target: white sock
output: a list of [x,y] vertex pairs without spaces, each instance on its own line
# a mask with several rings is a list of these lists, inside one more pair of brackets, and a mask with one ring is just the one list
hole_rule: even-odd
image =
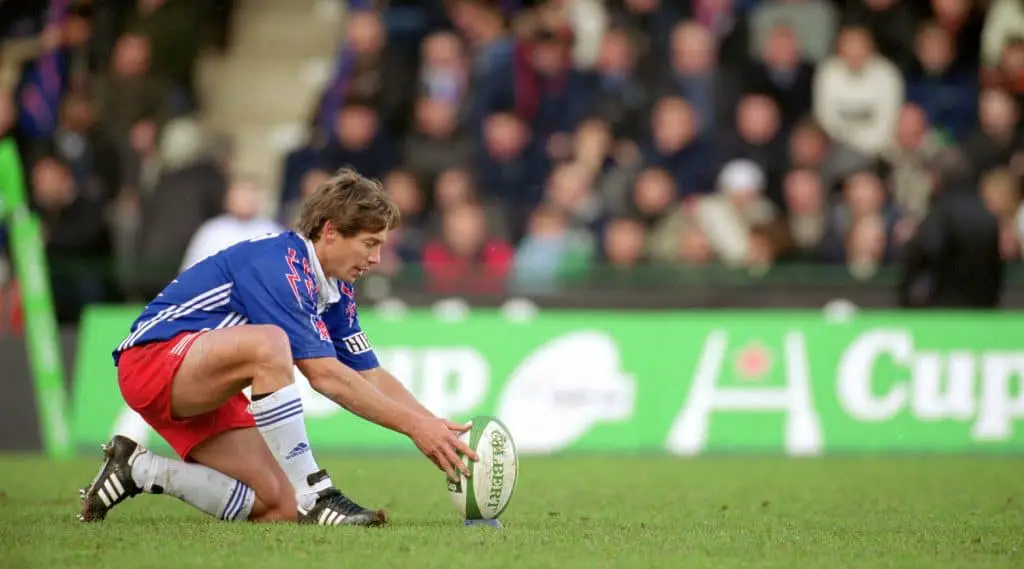
[[326,477],[313,486],[308,483],[307,477],[321,470],[313,456],[309,443],[304,420],[303,410],[298,387],[292,384],[262,398],[252,402],[252,412],[259,430],[295,489],[298,506],[304,509],[310,508],[315,501],[317,492],[332,486],[331,480]]
[[132,466],[132,477],[136,484],[146,492],[157,494],[163,493],[173,496],[213,516],[226,521],[244,521],[249,519],[255,500],[255,492],[246,485],[227,476],[220,472],[200,464],[187,463],[157,455],[147,451],[137,456]]

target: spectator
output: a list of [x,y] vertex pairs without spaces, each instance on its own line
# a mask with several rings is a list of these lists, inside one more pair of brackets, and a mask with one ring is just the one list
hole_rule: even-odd
[[639,221],[642,221],[647,229],[651,229],[665,219],[676,202],[676,184],[671,174],[666,170],[654,168],[643,170],[635,181],[632,191],[632,201],[630,209],[633,217]]
[[716,257],[722,260],[726,265],[736,267],[758,264],[764,260],[757,257],[761,253],[754,246],[754,229],[772,223],[776,216],[775,208],[764,195],[767,185],[765,171],[756,163],[747,159],[737,159],[726,164],[719,174],[716,192],[698,202],[695,213],[701,230],[708,238],[710,246]]
[[532,213],[527,231],[515,253],[512,286],[520,293],[554,292],[560,279],[575,274],[589,266],[593,255],[593,240],[589,232],[573,229],[565,215],[557,208],[542,204]]
[[543,180],[546,175],[546,162],[541,155],[542,149],[530,144],[531,135],[527,126],[515,114],[503,112],[490,115],[483,123],[483,146],[479,151],[475,176],[483,192],[496,197],[508,208],[516,226],[528,217],[529,212],[541,199],[543,191]]
[[661,224],[655,231],[648,233],[647,246],[647,255],[652,261],[668,266],[676,265],[693,267],[707,265],[714,260],[713,252],[707,237],[691,219],[684,220],[681,209],[678,216],[673,215],[665,219],[667,223]]
[[346,68],[341,87],[346,102],[356,100],[366,102],[376,114],[381,132],[391,138],[401,137],[408,125],[409,114],[416,89],[409,79],[416,77],[415,68],[405,56],[402,50],[388,44],[386,34],[379,14],[371,10],[356,10],[349,14],[346,24],[346,35],[348,51],[345,62]]
[[455,292],[492,293],[501,291],[511,267],[514,251],[507,242],[486,237],[485,214],[479,205],[464,203],[449,210],[444,216],[442,236],[426,245],[423,252],[423,263],[431,292],[442,294]]
[[781,129],[781,119],[778,107],[772,99],[764,95],[746,95],[740,100],[736,116],[735,131],[721,134],[716,164],[722,164],[735,159],[748,159],[757,164],[768,177],[767,183],[772,186],[785,160],[786,150],[784,134]]
[[93,74],[100,70],[101,64],[93,38],[92,9],[86,4],[81,4],[70,7],[64,19],[59,26],[59,32],[60,36],[59,49],[66,61],[67,68],[68,90],[84,90],[90,87]]
[[871,167],[874,161],[849,147],[830,138],[813,119],[805,118],[798,122],[791,133],[787,142],[787,162],[790,168],[811,168],[821,177],[822,182],[826,188],[833,188],[843,178],[851,172]]
[[898,294],[898,303],[904,308],[957,308],[992,309],[998,306],[1004,289],[1005,265],[1000,253],[1000,229],[998,220],[989,212],[979,194],[972,185],[953,182],[940,190],[932,207],[913,238],[905,248]]
[[152,76],[167,86],[165,103],[174,116],[192,111],[197,103],[193,81],[193,77],[200,50],[203,16],[198,3],[191,0],[137,0],[135,9],[130,13],[124,28],[133,37],[144,38],[152,56]]
[[87,94],[81,91],[72,91],[65,95],[61,105],[59,122],[50,140],[40,146],[40,153],[54,153],[70,167],[77,187],[84,193],[104,205],[114,200],[120,191],[122,171],[117,141],[111,139],[98,123],[92,103]]
[[603,254],[605,260],[611,268],[620,270],[631,269],[646,263],[646,233],[642,222],[628,217],[618,217],[610,220],[604,227],[603,240]]
[[194,120],[180,118],[169,123],[161,135],[159,145],[161,168],[158,180],[151,194],[142,198],[139,240],[136,256],[140,261],[133,269],[131,280],[134,291],[140,296],[150,298],[177,275],[192,237],[206,221],[222,214],[227,181],[224,174],[207,154],[206,134]]
[[955,67],[970,70],[978,69],[981,50],[981,40],[984,24],[984,18],[983,9],[971,0],[930,0],[931,15],[940,27],[950,36],[957,47],[955,54]]
[[898,70],[890,61],[875,53],[870,35],[866,29],[859,27],[846,27],[839,33],[838,54],[827,59],[817,70],[814,85],[814,116],[829,136],[868,156],[876,156],[891,144],[896,130],[898,110],[904,99],[904,82]]
[[609,170],[612,164],[612,149],[613,140],[611,128],[608,123],[601,119],[593,118],[582,122],[574,134],[571,158],[596,176],[602,175]]
[[559,166],[553,170],[548,180],[545,201],[558,208],[564,213],[571,228],[581,230],[597,231],[605,216],[605,205],[600,197],[593,189],[594,176],[578,163],[569,162]]
[[884,221],[880,216],[871,215],[856,220],[851,227],[847,235],[846,252],[846,265],[851,275],[856,279],[865,280],[874,277],[879,269],[887,260],[888,234]]
[[112,252],[110,232],[104,221],[100,202],[81,193],[67,164],[55,156],[43,156],[35,162],[30,173],[31,204],[41,221],[46,254],[49,264],[54,305],[58,320],[62,323],[77,322],[82,308],[89,304],[114,301],[115,297],[108,263]]
[[895,145],[884,153],[883,157],[890,170],[886,178],[886,182],[892,193],[894,203],[898,206],[906,220],[913,226],[923,218],[931,200],[935,179],[931,171],[935,161],[940,155],[944,148],[941,136],[930,127],[927,116],[921,108],[913,104],[907,104],[901,108]]
[[910,66],[913,61],[913,39],[922,15],[914,9],[913,3],[899,0],[852,0],[845,3],[845,10],[842,16],[842,27],[847,28],[855,26],[866,31],[870,30],[870,34],[882,57],[893,63],[901,69]]
[[802,47],[802,57],[815,65],[831,54],[839,18],[835,3],[827,0],[761,0],[750,14],[751,28],[751,55],[756,60],[763,56],[762,47],[771,31],[781,24],[793,30],[797,37],[796,44]]
[[637,45],[639,40],[633,37],[628,28],[615,27],[608,30],[602,40],[596,64],[588,75],[587,84],[592,91],[592,114],[608,122],[616,136],[638,138],[644,131],[637,127],[643,120],[643,114],[650,98],[649,88],[646,80],[650,70],[641,67],[642,60]]
[[695,21],[682,21],[673,31],[671,49],[669,56],[669,68],[664,75],[658,92],[660,96],[674,95],[682,97],[690,104],[697,116],[701,117],[699,135],[704,138],[712,136],[718,126],[728,123],[731,117],[731,107],[738,86],[732,85],[722,68],[716,65],[716,59],[714,39],[711,33]]
[[500,202],[491,196],[481,193],[469,171],[463,168],[448,168],[439,174],[433,186],[433,213],[429,229],[432,234],[440,234],[443,216],[454,207],[467,203],[479,205],[485,213],[487,232],[489,236],[505,241],[510,240],[511,229],[505,209]]
[[301,178],[299,196],[295,199],[286,203],[283,209],[283,216],[280,222],[288,226],[294,226],[300,213],[302,200],[313,194],[318,187],[329,180],[331,176],[330,173],[325,170],[314,168],[307,171]]
[[915,43],[916,62],[914,66],[907,74],[907,100],[923,109],[929,121],[949,144],[956,144],[970,133],[977,121],[976,115],[978,92],[978,79],[973,69],[962,66],[954,66],[954,57],[957,52],[953,37],[937,23],[927,21],[918,31]]
[[111,227],[114,237],[116,274],[122,290],[130,291],[134,285],[131,280],[135,265],[142,220],[142,203],[152,195],[159,181],[162,167],[156,122],[151,119],[142,119],[134,124],[129,131],[128,140],[122,142],[119,159],[121,167],[120,177],[121,185],[109,210],[111,215]]
[[692,4],[692,8],[694,19],[710,32],[716,47],[716,60],[729,67],[743,66],[746,62],[749,50],[749,28],[747,16],[740,8],[736,0],[695,0]]
[[571,56],[574,67],[579,70],[588,70],[594,66],[598,58],[602,42],[608,23],[608,16],[605,4],[602,0],[550,0],[539,7],[552,22],[557,21],[570,29],[575,39]]
[[787,213],[786,220],[792,248],[788,257],[795,261],[832,263],[840,262],[843,257],[842,244],[836,233],[830,213],[831,201],[819,175],[811,169],[797,169],[789,172],[783,181],[784,201]]
[[224,213],[204,222],[194,234],[184,255],[181,270],[185,271],[196,263],[229,247],[241,242],[284,231],[283,227],[264,214],[265,207],[263,190],[251,180],[244,178],[236,178],[232,182],[225,196]]
[[161,159],[158,146],[159,135],[156,121],[151,118],[143,118],[134,124],[129,131],[128,136],[121,151],[120,160],[122,167],[121,178],[124,183],[120,196],[135,198],[150,194],[155,187],[161,168]]
[[50,27],[37,35],[0,37],[0,88],[15,89],[21,79],[23,69],[34,60],[47,51],[56,49],[59,45],[61,40],[59,29],[55,27]]
[[399,210],[401,222],[399,227],[393,229],[384,245],[380,270],[386,274],[396,274],[405,264],[418,262],[420,249],[426,241],[427,219],[426,207],[427,203],[425,194],[416,177],[410,172],[403,170],[392,170],[382,182],[389,197],[394,201]]
[[862,171],[848,177],[843,184],[841,201],[833,211],[835,228],[842,235],[848,237],[858,223],[866,218],[878,218],[883,221],[886,234],[890,233],[899,217],[899,210],[889,201],[883,181],[874,173],[870,171]]
[[812,87],[814,75],[814,66],[802,57],[797,35],[792,28],[781,24],[772,28],[767,35],[761,59],[751,65],[745,76],[745,93],[762,94],[771,98],[780,110],[781,132],[786,136],[799,119],[810,113],[812,106]]
[[1001,258],[1007,262],[1019,261],[1022,254],[1022,240],[1021,229],[1018,223],[1021,209],[1021,201],[1020,180],[1004,167],[989,172],[982,178],[980,186],[980,194],[987,209],[996,219],[999,224],[1000,234],[999,246]]
[[613,20],[626,22],[629,27],[639,30],[642,36],[649,38],[652,57],[658,60],[662,60],[670,50],[671,39],[673,27],[679,22],[688,10],[684,3],[674,2],[667,0],[616,0],[611,3],[610,15]]
[[363,175],[379,179],[384,177],[388,171],[399,163],[398,149],[390,135],[381,129],[381,120],[371,104],[359,102],[351,102],[342,109],[337,118],[333,135],[322,150],[320,167],[330,172],[346,167],[353,167]]
[[1020,152],[1024,147],[1024,141],[1019,130],[1020,110],[1013,99],[1006,91],[995,89],[986,89],[981,94],[979,100],[979,124],[971,135],[964,141],[959,150],[971,169],[971,180],[977,180],[985,172],[1002,165],[1010,164],[1012,169],[1019,175],[1024,173],[1024,166],[1021,162]]
[[472,63],[470,76],[471,92],[471,115],[473,123],[482,124],[486,116],[512,108],[515,103],[514,73],[513,68],[515,44],[505,25],[505,18],[492,2],[485,0],[454,0],[447,3],[450,19],[456,28],[467,40],[471,48]]
[[669,172],[676,184],[677,197],[684,198],[707,192],[711,189],[715,156],[710,141],[698,138],[701,120],[689,104],[681,97],[664,97],[657,102],[651,115],[650,124],[651,136],[642,147],[640,151],[641,162],[637,166],[661,168]]
[[286,210],[290,204],[298,200],[302,191],[302,179],[310,171],[322,166],[321,154],[334,129],[336,122],[332,120],[330,129],[321,129],[319,120],[323,118],[316,113],[312,113],[306,126],[305,138],[298,146],[291,149],[284,157],[281,173],[279,199],[281,208]]
[[159,131],[171,114],[167,102],[169,86],[164,80],[151,73],[151,46],[148,39],[142,35],[126,34],[117,39],[110,67],[103,76],[97,78],[94,95],[104,127],[117,136],[126,138],[130,129],[139,121],[145,119],[155,120]]
[[589,115],[589,92],[585,76],[571,67],[571,51],[573,40],[570,33],[563,30],[539,29],[517,47],[515,66],[516,79],[515,104],[516,113],[530,128],[534,136],[533,143],[541,146],[552,160],[558,160],[566,157],[571,146],[570,135],[584,118]]
[[981,82],[983,87],[1001,89],[1005,90],[1014,95],[1019,105],[1024,96],[1024,39],[1015,38],[1007,41],[1003,48],[998,67],[983,70],[981,74]]
[[980,62],[983,70],[995,68],[999,66],[1005,46],[1010,39],[1016,37],[1024,37],[1024,6],[1017,0],[991,0],[983,25],[981,43],[981,57]]
[[451,101],[423,97],[415,105],[415,126],[405,142],[403,164],[413,172],[422,183],[429,184],[445,169],[468,165],[472,160],[474,148],[472,137],[459,127],[455,106]]
[[424,41],[422,49],[422,62],[420,67],[418,92],[420,97],[446,102],[458,111],[460,126],[464,118],[470,118],[463,111],[469,100],[469,67],[460,39],[456,34],[446,31],[441,31],[429,35]]

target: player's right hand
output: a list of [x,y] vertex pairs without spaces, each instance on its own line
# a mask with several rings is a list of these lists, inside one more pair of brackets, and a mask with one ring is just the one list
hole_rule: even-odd
[[468,477],[471,473],[468,467],[458,456],[458,452],[474,461],[479,459],[478,455],[464,442],[458,438],[458,433],[452,430],[448,421],[441,419],[424,417],[414,426],[409,435],[420,451],[440,469],[446,472],[449,480],[454,481],[459,481],[458,470]]

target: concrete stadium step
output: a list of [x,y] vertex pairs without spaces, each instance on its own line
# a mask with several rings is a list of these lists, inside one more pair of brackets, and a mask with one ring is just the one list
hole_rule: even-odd
[[233,43],[230,50],[231,54],[265,55],[305,57],[334,52],[343,34],[343,20],[341,14],[308,8],[293,7],[282,1],[280,5],[258,6],[245,6],[236,14]]
[[209,54],[201,59],[197,73],[197,84],[203,101],[202,122],[209,131],[224,134],[233,140],[235,152],[233,170],[255,178],[268,192],[268,203],[276,207],[284,155],[305,139],[305,125],[323,86],[329,78],[335,53],[343,35],[344,9],[342,0],[241,0],[235,15],[232,46],[226,55]]
[[264,11],[287,12],[301,10],[313,10],[321,8],[325,8],[344,9],[347,0],[241,0],[238,4],[238,9],[253,10]]
[[329,58],[312,59],[296,61],[288,59],[267,59],[229,58],[221,61],[207,60],[201,65],[197,80],[206,108],[204,114],[219,126],[248,122],[267,124],[306,119],[317,99],[323,86],[330,77],[331,62]]
[[304,141],[305,133],[304,126],[300,123],[283,123],[269,126],[247,125],[239,125],[228,133],[234,143],[235,153],[234,170],[257,179],[266,190],[270,201],[276,202],[279,191],[280,178],[286,153]]

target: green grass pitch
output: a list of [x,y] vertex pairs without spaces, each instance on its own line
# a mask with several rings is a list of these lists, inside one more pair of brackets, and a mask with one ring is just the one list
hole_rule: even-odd
[[505,531],[463,527],[451,507],[443,477],[424,458],[320,458],[339,485],[359,501],[388,508],[392,524],[376,529],[218,523],[167,496],[142,495],[118,507],[104,523],[83,525],[75,520],[78,488],[90,480],[99,465],[98,456],[60,463],[29,457],[0,455],[0,568],[210,569],[331,568],[588,568],[615,567],[716,568],[1024,568],[1024,458],[845,458],[789,460],[781,458],[704,458],[696,459],[604,457],[522,458],[519,487],[503,519]]

